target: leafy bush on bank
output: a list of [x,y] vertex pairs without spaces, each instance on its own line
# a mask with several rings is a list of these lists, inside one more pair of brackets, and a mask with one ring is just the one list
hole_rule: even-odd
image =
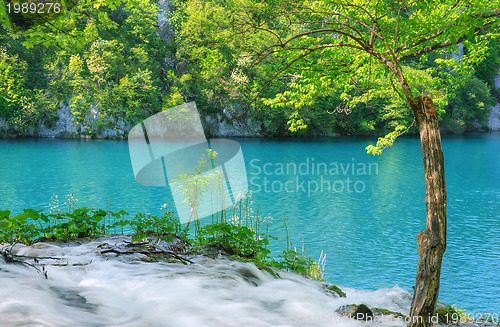
[[[218,248],[229,255],[233,255],[243,259],[289,271],[293,271],[320,280],[324,280],[324,256],[318,264],[310,256],[304,257],[304,249],[300,255],[296,250],[286,250],[277,258],[270,258],[271,251],[267,247],[270,241],[278,239],[268,234],[270,218],[262,219],[258,214],[252,215],[252,209],[243,206],[250,203],[245,199],[238,202],[241,207],[235,206],[228,212],[221,212],[212,223],[204,226],[195,225],[194,236],[190,238],[188,228],[183,227],[173,212],[164,210],[161,216],[139,213],[132,219],[123,219],[129,214],[123,210],[116,212],[102,209],[74,208],[74,203],[70,203],[67,212],[53,212],[46,215],[42,210],[26,209],[18,215],[12,215],[9,210],[0,211],[0,243],[21,243],[29,245],[42,241],[60,240],[65,241],[74,240],[89,237],[128,233],[132,235],[132,242],[140,243],[149,238],[155,243],[161,240],[169,242],[175,237],[185,241],[195,247],[200,247],[208,245]],[[241,218],[236,213],[243,213]],[[288,229],[286,229],[288,243]]]

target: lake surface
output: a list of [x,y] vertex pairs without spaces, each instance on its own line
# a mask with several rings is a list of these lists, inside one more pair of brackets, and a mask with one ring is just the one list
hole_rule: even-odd
[[[280,218],[287,217],[292,244],[300,251],[304,240],[305,254],[317,259],[322,251],[327,254],[325,276],[329,282],[345,287],[373,290],[398,286],[409,291],[413,288],[417,258],[416,234],[425,228],[425,189],[419,140],[415,138],[402,138],[381,157],[368,156],[364,148],[376,138],[336,138],[327,139],[235,139],[240,143],[246,165],[248,181],[254,206],[262,217],[274,217],[270,233],[280,238],[271,246],[275,254],[286,246],[286,237]],[[18,214],[24,208],[49,209],[53,194],[58,195],[60,208],[64,209],[65,196],[73,191],[79,201],[76,205],[126,210],[132,214],[139,212],[159,213],[163,203],[173,204],[165,187],[144,187],[134,180],[127,141],[101,140],[84,141],[51,139],[33,139],[17,140],[1,139],[0,144],[0,210],[8,209]],[[448,247],[443,261],[440,301],[477,313],[491,312],[500,313],[500,211],[500,133],[443,137],[448,199]]]

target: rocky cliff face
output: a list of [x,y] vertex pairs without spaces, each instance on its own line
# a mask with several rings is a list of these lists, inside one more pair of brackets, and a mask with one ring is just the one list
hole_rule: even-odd
[[[121,138],[125,137],[132,126],[127,126],[123,120],[118,120],[112,119],[113,123],[107,128],[97,129],[98,115],[98,111],[97,106],[91,109],[90,114],[85,118],[86,126],[78,124],[75,117],[72,113],[68,104],[61,104],[57,113],[58,115],[58,121],[51,127],[41,125],[36,128],[32,128],[23,134],[27,136],[48,137],[77,138],[91,138],[92,136],[89,132],[89,130],[98,131],[94,136],[101,138]],[[5,122],[0,120],[0,136],[18,135],[17,130]]]
[[[497,105],[493,107],[490,115],[489,120],[488,127],[492,130],[499,131],[500,129],[500,103],[497,103]],[[496,88],[500,88],[500,74],[496,77],[495,82],[495,86]]]
[[217,115],[203,117],[203,123],[206,134],[213,137],[256,137],[261,136],[261,123],[250,118],[242,119],[234,119],[233,115],[229,111],[227,107],[223,112],[223,114],[215,114]]
[[167,0],[161,0],[158,2],[159,10],[158,23],[159,27],[158,32],[158,36],[164,41],[168,43],[172,42],[175,36],[167,16],[168,13],[173,10],[171,3]]

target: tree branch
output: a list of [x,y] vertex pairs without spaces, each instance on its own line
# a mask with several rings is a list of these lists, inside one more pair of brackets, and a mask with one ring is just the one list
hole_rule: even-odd
[[[457,38],[456,38],[454,42],[450,40],[445,41],[440,43],[437,43],[431,46],[426,47],[413,53],[408,54],[401,57],[398,57],[398,61],[402,62],[408,60],[408,59],[418,57],[426,53],[432,52],[433,51],[439,49],[445,48],[454,44],[457,44],[462,42],[468,38],[468,36],[467,35],[463,35]],[[476,28],[475,31],[476,32],[482,29]]]
[[493,17],[500,16],[500,7],[499,9],[495,9],[491,11],[493,12],[489,14],[480,14],[476,15],[476,17],[485,18],[489,18]]
[[291,61],[284,67],[277,72],[260,90],[253,98],[242,110],[240,114],[235,117],[240,118],[250,106],[252,104],[257,100],[260,95],[269,84],[274,80],[283,72],[296,62],[301,59],[318,50],[327,48],[340,47],[350,47],[355,48],[359,50],[363,50],[363,48],[350,44],[342,43],[334,44],[324,45],[316,48],[310,49],[305,53],[300,55]]

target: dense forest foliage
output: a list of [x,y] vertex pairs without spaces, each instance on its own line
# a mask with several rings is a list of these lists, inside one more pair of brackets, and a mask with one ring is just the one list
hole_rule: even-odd
[[[253,57],[242,44],[246,41],[232,35],[232,27],[242,12],[218,1],[178,0],[159,4],[149,0],[136,0],[133,4],[105,7],[87,6],[83,1],[71,9],[76,14],[61,19],[57,25],[42,24],[30,29],[0,27],[0,129],[11,135],[37,135],[40,126],[51,128],[56,125],[62,108],[69,108],[78,126],[78,133],[91,136],[102,135],[104,130],[115,130],[117,135],[125,135],[129,128],[153,114],[185,102],[196,101],[205,125],[219,123],[231,125],[236,121],[250,122],[259,129],[258,134],[273,136],[281,135],[384,134],[400,124],[409,126],[413,119],[405,103],[392,91],[367,98],[363,104],[349,106],[349,96],[368,91],[364,89],[345,90],[334,85],[300,105],[285,99],[280,106],[271,106],[292,88],[300,73],[288,74],[272,80],[268,87],[263,88],[275,75],[276,67],[287,59],[279,56],[269,57],[258,65],[253,65]],[[484,55],[485,59],[469,70],[474,73],[456,77],[458,81],[449,80],[455,87],[437,101],[442,129],[449,132],[460,132],[487,128],[490,111],[500,93],[494,82],[500,68],[500,39],[491,41]],[[443,72],[442,61],[458,60],[457,52],[443,52],[406,62],[405,70],[415,88],[426,94],[442,94],[444,89],[431,83],[431,76]],[[256,33],[252,42],[264,44],[269,35]],[[245,112],[241,110],[258,95],[258,99]],[[169,22],[158,20],[163,15]],[[273,28],[281,28],[278,21]],[[320,56],[309,60],[323,60]]]

